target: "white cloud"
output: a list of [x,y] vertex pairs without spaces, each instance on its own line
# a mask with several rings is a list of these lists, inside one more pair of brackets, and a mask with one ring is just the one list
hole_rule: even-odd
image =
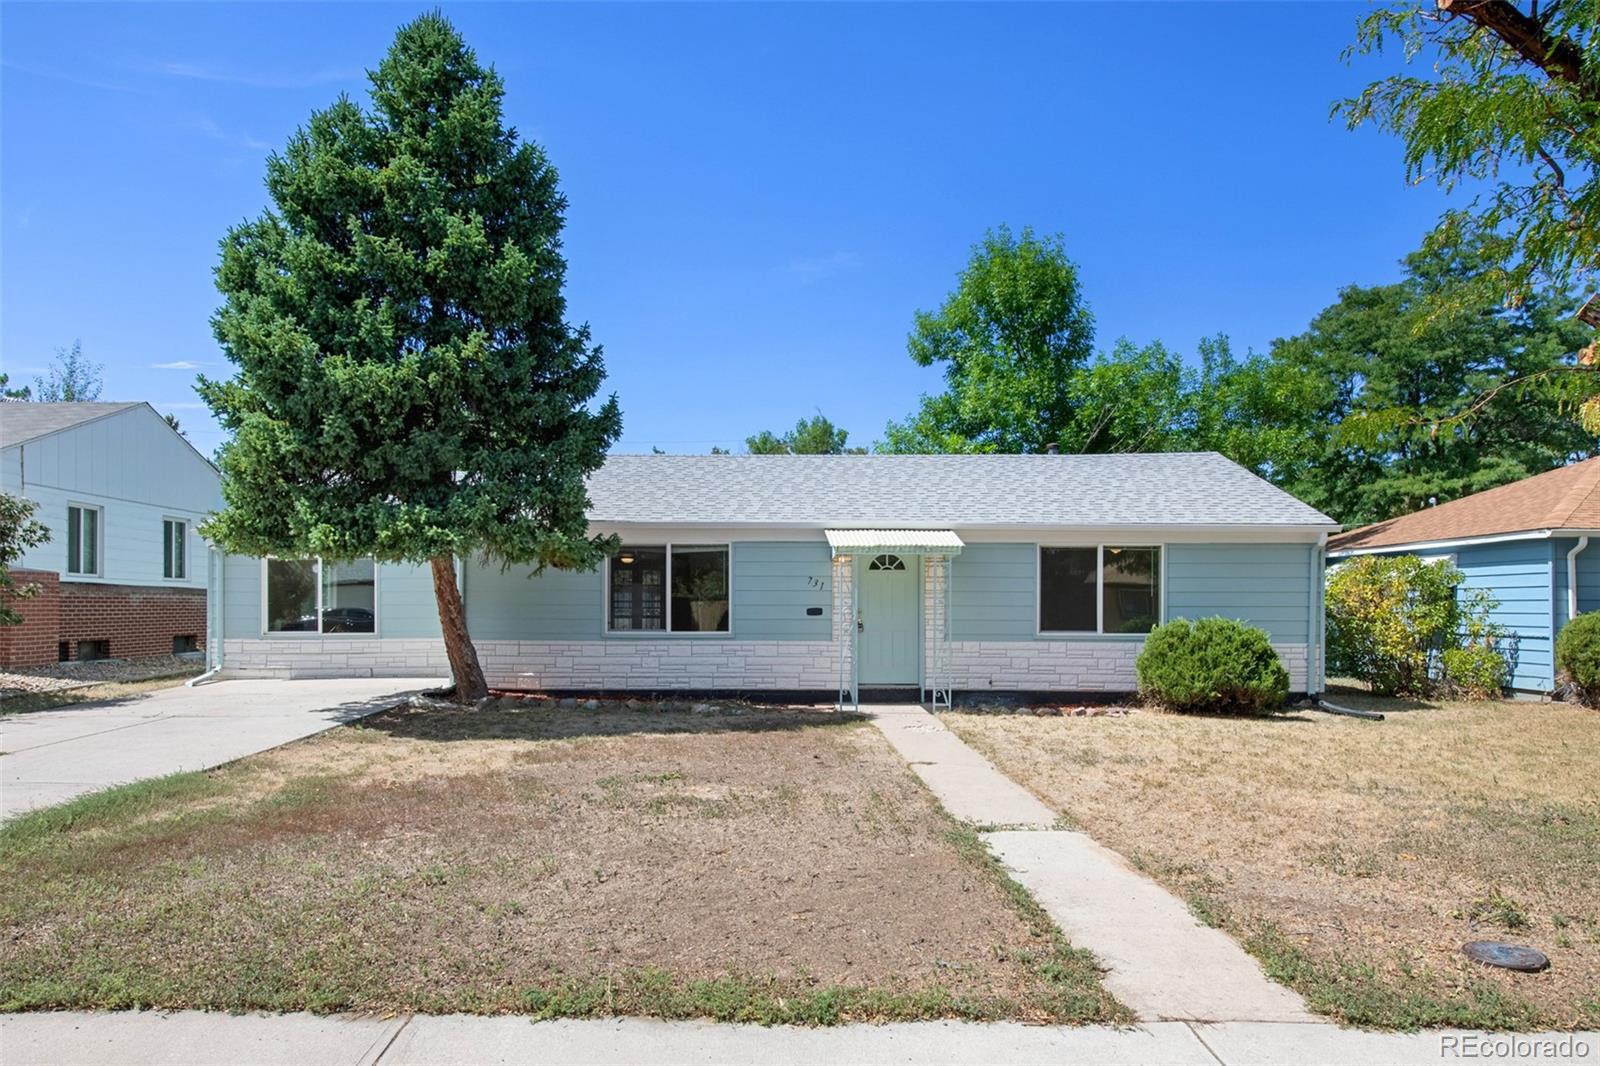
[[178,360],[170,362],[151,364],[150,369],[177,370],[197,370],[211,364],[189,360]]
[[857,267],[861,261],[860,253],[851,251],[837,251],[825,256],[794,258],[787,265],[787,269],[807,282],[816,281]]
[[327,68],[302,75],[271,76],[221,69],[197,64],[170,62],[159,64],[155,68],[159,73],[178,78],[264,89],[304,89],[332,83],[353,81],[364,73],[357,68]]
[[274,145],[248,135],[234,134],[225,130],[210,118],[200,117],[188,125],[190,129],[223,143],[255,151],[267,151],[273,149]]
[[92,79],[6,60],[0,66],[35,76],[89,88],[134,95],[153,95],[147,90],[123,84]]

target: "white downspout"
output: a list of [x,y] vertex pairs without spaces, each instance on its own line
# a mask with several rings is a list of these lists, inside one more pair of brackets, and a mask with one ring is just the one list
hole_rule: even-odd
[[1589,540],[1589,535],[1583,535],[1578,538],[1577,544],[1567,553],[1567,567],[1568,587],[1567,591],[1568,605],[1567,622],[1573,620],[1579,614],[1577,557],[1587,547]]
[[222,607],[224,601],[226,564],[225,556],[221,556],[213,545],[208,552],[207,619],[207,659],[210,667],[204,672],[186,682],[186,687],[195,687],[212,679],[223,669],[223,653],[224,617]]
[[1325,669],[1326,619],[1325,595],[1327,578],[1326,547],[1329,534],[1322,532],[1313,551],[1313,569],[1315,576],[1313,588],[1312,646],[1309,653],[1308,674],[1308,696],[1316,700],[1326,687]]

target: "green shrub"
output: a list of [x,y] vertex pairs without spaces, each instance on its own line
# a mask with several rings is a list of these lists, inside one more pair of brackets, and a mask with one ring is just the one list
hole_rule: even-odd
[[1557,638],[1555,650],[1556,664],[1561,677],[1578,701],[1588,706],[1600,706],[1600,612],[1580,614],[1563,626]]
[[1507,662],[1499,649],[1503,630],[1488,619],[1498,604],[1485,589],[1459,590],[1465,576],[1448,561],[1426,562],[1413,555],[1390,557],[1364,556],[1341,563],[1327,581],[1327,652],[1330,671],[1367,682],[1378,695],[1427,696],[1442,688],[1484,696],[1497,694],[1504,683]]
[[1288,694],[1289,677],[1264,631],[1227,618],[1208,618],[1192,622],[1181,618],[1152,629],[1135,664],[1142,697],[1173,712],[1267,714],[1281,708]]
[[1495,698],[1502,694],[1507,679],[1508,669],[1505,657],[1494,647],[1479,644],[1456,648],[1446,648],[1440,655],[1444,683],[1451,695],[1474,700]]

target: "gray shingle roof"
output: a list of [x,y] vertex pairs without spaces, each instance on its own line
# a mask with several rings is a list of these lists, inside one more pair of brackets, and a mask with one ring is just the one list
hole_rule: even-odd
[[1114,455],[746,456],[614,455],[589,479],[590,521],[604,523],[703,524],[773,524],[807,526],[888,526],[918,528],[990,526],[1109,526],[1172,525],[1337,527],[1331,519],[1215,452]]
[[0,447],[8,447],[33,440],[140,405],[136,402],[120,403],[62,403],[0,402]]

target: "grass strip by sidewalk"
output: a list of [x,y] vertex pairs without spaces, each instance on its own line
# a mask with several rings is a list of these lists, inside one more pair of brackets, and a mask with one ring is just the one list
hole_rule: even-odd
[[1131,1024],[1137,1020],[1133,1012],[1115,999],[1101,982],[1098,963],[1091,952],[1072,946],[1061,929],[1027,889],[1012,877],[984,842],[975,828],[946,815],[950,822],[945,837],[959,855],[997,886],[1018,916],[1032,928],[1036,936],[1049,944],[1048,951],[1019,953],[1019,959],[1050,988],[1057,1001],[1060,1014],[1075,1017],[1098,1017],[1106,1024]]

